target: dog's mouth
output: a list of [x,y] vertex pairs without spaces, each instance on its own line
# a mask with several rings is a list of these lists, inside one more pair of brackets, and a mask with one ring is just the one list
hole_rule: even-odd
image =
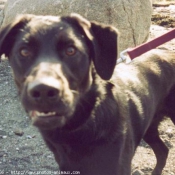
[[66,125],[68,118],[69,120],[70,114],[71,113],[66,112],[61,114],[61,113],[55,111],[49,112],[48,111],[42,112],[34,110],[30,111],[28,113],[31,119],[33,125],[41,129],[50,130],[48,129],[61,128]]
[[30,111],[29,114],[29,116],[32,118],[42,117],[43,118],[52,117],[56,117],[63,116],[61,115],[57,112],[41,112],[33,110],[34,111]]

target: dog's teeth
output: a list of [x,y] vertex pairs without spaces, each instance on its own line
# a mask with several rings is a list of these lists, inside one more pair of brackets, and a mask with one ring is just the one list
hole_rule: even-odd
[[37,111],[35,112],[36,116],[41,116],[43,114]]
[[36,115],[39,116],[44,116],[42,117],[47,116],[51,116],[56,115],[56,112],[47,112],[49,113],[40,112],[36,111]]
[[56,115],[56,112],[47,112],[47,113],[36,111],[30,111],[29,114],[31,117],[40,117],[40,116],[44,117]]

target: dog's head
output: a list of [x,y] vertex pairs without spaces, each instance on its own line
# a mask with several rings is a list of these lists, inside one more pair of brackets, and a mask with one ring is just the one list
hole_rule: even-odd
[[15,81],[19,91],[22,103],[27,112],[29,113],[34,125],[38,126],[40,128],[48,128],[63,127],[71,117],[81,96],[88,91],[92,83],[91,68],[93,63],[97,73],[102,79],[107,80],[111,78],[116,63],[117,53],[117,30],[112,27],[99,24],[95,22],[91,22],[76,14],[71,14],[73,15],[62,17],[46,16],[24,15],[20,16],[12,23],[2,29],[0,35],[0,55],[5,54],[9,59],[14,75]]

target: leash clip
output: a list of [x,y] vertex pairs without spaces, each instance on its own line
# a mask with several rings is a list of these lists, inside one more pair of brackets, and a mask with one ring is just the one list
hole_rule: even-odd
[[123,51],[120,53],[120,58],[118,58],[116,64],[122,63],[123,62],[127,63],[131,62],[131,60],[128,54],[126,53],[131,49],[127,49]]

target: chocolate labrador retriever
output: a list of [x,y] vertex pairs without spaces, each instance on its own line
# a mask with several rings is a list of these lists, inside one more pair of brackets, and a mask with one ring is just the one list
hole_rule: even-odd
[[54,154],[56,160],[61,170],[71,174],[74,171],[79,171],[81,175],[127,175],[131,174],[131,162],[136,149],[142,138],[152,147],[157,159],[157,164],[152,174],[156,175],[161,174],[162,170],[165,165],[168,153],[168,149],[161,140],[158,133],[158,125],[162,121],[164,116],[169,116],[175,124],[175,120],[175,54],[168,51],[155,50],[141,56],[129,64],[122,63],[116,66],[117,50],[117,43],[118,31],[113,27],[91,22],[76,14],[72,14],[68,16],[59,17],[47,16],[23,15],[1,30],[0,39],[0,54],[5,53],[9,60],[14,73],[14,78],[19,91],[22,104],[30,117],[32,122],[40,131],[47,145]]

